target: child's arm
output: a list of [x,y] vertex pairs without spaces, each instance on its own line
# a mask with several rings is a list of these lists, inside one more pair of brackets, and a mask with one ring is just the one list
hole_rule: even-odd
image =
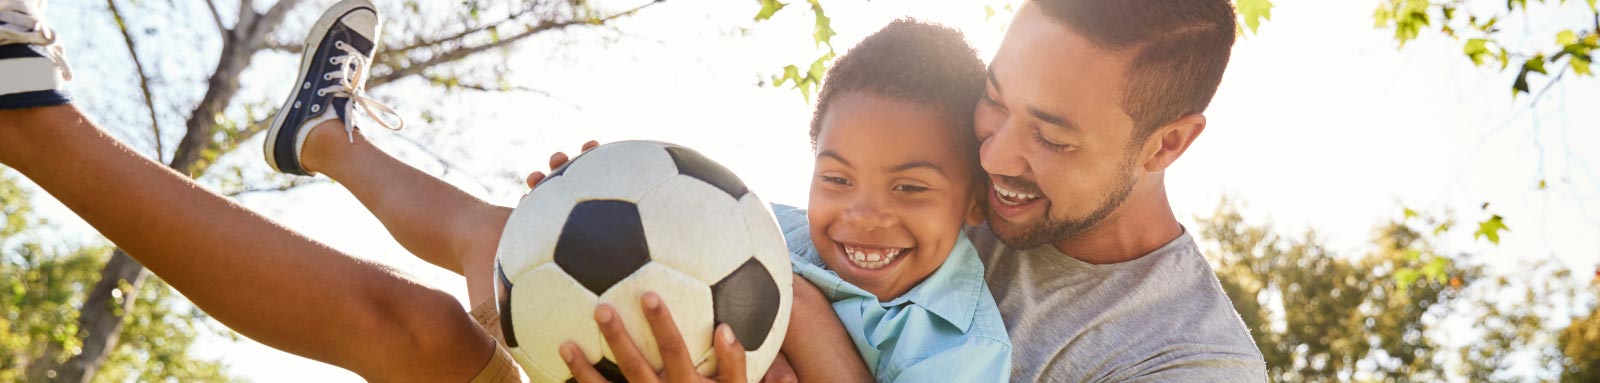
[[[793,303],[789,325],[781,351],[787,359],[801,382],[871,382],[873,378],[830,303],[818,288],[797,274],[793,279]],[[955,380],[930,380],[935,381],[959,381]]]
[[209,314],[243,334],[275,348],[347,368],[373,381],[467,381],[482,367],[496,347],[490,337],[469,318],[449,294],[421,285],[395,270],[348,256],[293,232],[205,189],[179,174],[130,150],[92,124],[75,108],[71,105],[0,111],[0,162],[20,171]]

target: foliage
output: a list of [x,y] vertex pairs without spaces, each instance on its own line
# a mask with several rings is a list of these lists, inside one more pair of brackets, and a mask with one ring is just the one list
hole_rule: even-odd
[[[1249,329],[1268,364],[1269,375],[1278,381],[1436,381],[1459,380],[1482,382],[1523,380],[1527,373],[1508,372],[1518,360],[1535,360],[1546,369],[1530,372],[1539,380],[1594,381],[1600,358],[1600,314],[1588,311],[1582,318],[1559,307],[1578,301],[1570,271],[1547,261],[1510,273],[1519,277],[1489,276],[1472,254],[1448,255],[1435,249],[1434,238],[1450,229],[1453,220],[1432,218],[1408,209],[1401,219],[1378,226],[1366,252],[1356,255],[1332,253],[1313,232],[1293,238],[1276,234],[1268,226],[1247,224],[1235,206],[1225,201],[1212,217],[1200,218],[1199,235],[1215,247],[1208,251],[1222,286]],[[1564,320],[1570,316],[1573,326],[1562,328]]]
[[[1560,378],[1562,382],[1593,382],[1600,381],[1600,304],[1585,317],[1573,318],[1572,322],[1559,336],[1559,347],[1564,357],[1562,361],[1563,372]],[[1600,279],[1590,286],[1595,295],[1600,295]],[[1600,277],[1599,271],[1596,277]]]
[[[98,278],[100,267],[112,250],[105,244],[69,247],[52,246],[32,234],[49,226],[32,212],[28,194],[0,172],[0,206],[4,206],[5,221],[0,230],[0,381],[23,381],[29,369],[38,367],[43,350],[54,344],[70,351],[80,347],[77,324],[78,304]],[[128,324],[120,334],[121,343],[95,377],[95,382],[160,381],[211,382],[232,380],[218,361],[192,359],[189,350],[204,324],[204,316],[195,311],[186,311],[165,298],[174,294],[165,284],[157,281],[144,284],[136,294],[119,295],[118,308],[122,299],[140,299],[126,316]]]
[[[1557,31],[1553,36],[1531,46],[1519,46],[1520,37],[1507,37],[1502,22],[1531,12],[1529,0],[1506,0],[1502,10],[1495,2],[1460,0],[1431,1],[1427,0],[1383,0],[1374,13],[1375,27],[1394,29],[1394,39],[1403,47],[1408,41],[1418,39],[1425,30],[1433,30],[1458,41],[1463,40],[1463,55],[1475,65],[1501,70],[1514,69],[1518,73],[1510,86],[1513,96],[1530,92],[1529,78],[1537,75],[1550,77],[1549,83],[1553,84],[1567,73],[1590,77],[1594,52],[1600,45],[1600,13],[1595,0],[1585,0],[1588,25],[1577,25]],[[1534,0],[1533,5],[1560,10],[1580,7],[1565,0]]]
[[[803,73],[798,65],[788,65],[782,68],[782,74],[773,77],[773,86],[777,87],[791,82],[793,88],[799,91],[808,104],[811,100],[811,94],[814,88],[819,88],[825,74],[827,67],[836,56],[831,40],[836,34],[831,25],[831,19],[826,14],[820,0],[806,0],[809,6],[808,10],[814,16],[813,37],[817,49],[826,46],[826,51],[808,65]],[[762,7],[755,17],[756,21],[769,20],[775,13],[780,11],[788,5],[774,0],[761,0]]]

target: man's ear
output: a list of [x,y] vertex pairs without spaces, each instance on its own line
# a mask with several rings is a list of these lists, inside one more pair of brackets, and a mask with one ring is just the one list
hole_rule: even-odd
[[1194,113],[1182,117],[1152,133],[1151,137],[1147,138],[1143,152],[1148,153],[1143,164],[1144,170],[1148,172],[1159,172],[1164,170],[1176,161],[1190,146],[1206,127],[1206,119],[1201,113]]

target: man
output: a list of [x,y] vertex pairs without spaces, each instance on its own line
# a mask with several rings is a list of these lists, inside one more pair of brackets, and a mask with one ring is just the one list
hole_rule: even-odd
[[988,222],[969,231],[987,269],[987,277],[1015,347],[1013,381],[1265,381],[1265,361],[1189,233],[1177,221],[1168,203],[1162,176],[1207,126],[1203,112],[1218,87],[1235,35],[1234,12],[1227,0],[1036,0],[1021,7],[990,67],[988,86],[974,116],[982,166],[991,176]]

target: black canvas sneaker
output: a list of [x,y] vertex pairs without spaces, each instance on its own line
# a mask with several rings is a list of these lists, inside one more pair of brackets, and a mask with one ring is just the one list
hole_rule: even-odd
[[[309,32],[302,51],[302,61],[295,87],[267,130],[264,145],[265,159],[274,170],[297,175],[312,175],[301,166],[300,153],[310,130],[319,123],[330,120],[340,120],[353,141],[355,109],[363,110],[377,124],[390,129],[399,129],[404,123],[392,109],[367,96],[364,89],[370,65],[380,35],[382,20],[375,7],[367,0],[343,0],[327,9]],[[379,116],[379,112],[395,118],[396,123],[392,125]]]
[[44,23],[44,1],[28,0],[0,0],[0,109],[16,109],[65,104],[71,101],[62,86],[73,77],[66,60],[64,47],[56,42],[56,33]]

